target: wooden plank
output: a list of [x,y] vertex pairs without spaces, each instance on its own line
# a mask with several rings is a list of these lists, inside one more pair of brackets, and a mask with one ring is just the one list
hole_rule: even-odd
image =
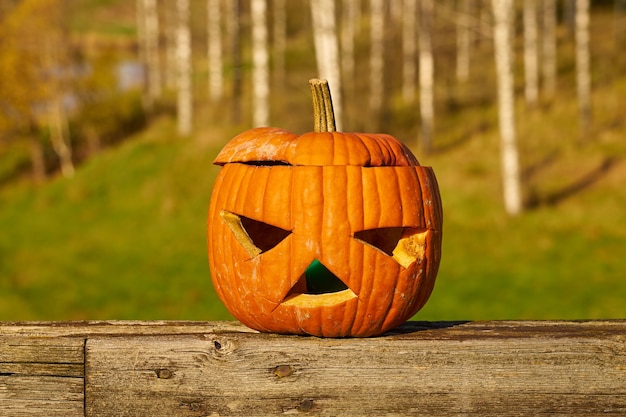
[[0,323],[0,416],[44,415],[52,416],[109,415],[166,415],[170,416],[231,415],[280,415],[284,414],[355,415],[626,415],[626,321],[556,322],[482,322],[409,323],[381,337],[368,339],[334,339],[258,334],[234,322],[108,322]]
[[73,417],[84,416],[84,378],[78,378],[40,376],[0,376],[0,416],[14,417],[19,416]]
[[251,333],[256,331],[250,329],[238,322],[232,321],[215,321],[211,322],[189,321],[152,321],[109,320],[105,321],[37,322],[0,322],[0,337],[17,336],[40,337],[81,337],[85,338],[96,335],[121,335],[125,334],[140,335],[146,335],[155,334],[159,335],[178,334],[202,334],[212,332],[240,332]]
[[95,336],[86,342],[86,415],[118,415],[129,416],[152,415],[187,416],[223,415],[267,416],[306,412],[318,415],[482,415],[553,415],[584,416],[626,414],[626,321],[611,322],[496,322],[474,323],[410,323],[383,337],[364,339],[332,339],[233,332],[159,336]]
[[84,339],[68,339],[8,336],[0,332],[0,416],[84,416]]

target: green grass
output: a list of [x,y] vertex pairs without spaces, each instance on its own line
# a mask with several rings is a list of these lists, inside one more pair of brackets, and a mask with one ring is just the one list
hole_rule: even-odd
[[77,319],[118,318],[123,319],[228,317],[212,292],[206,254],[205,219],[215,170],[211,163],[215,150],[176,137],[172,120],[161,120],[150,130],[119,147],[100,154],[81,167],[74,179],[58,178],[40,189],[25,184],[0,192],[0,223],[4,226],[0,237],[0,319]]
[[[147,130],[118,147],[103,152],[80,167],[74,179],[57,178],[39,188],[24,182],[0,189],[0,310],[0,320],[77,319],[220,319],[231,318],[213,292],[206,255],[206,217],[212,184],[218,169],[210,163],[218,150],[235,132],[216,128],[199,133],[193,140],[176,137],[174,120],[162,117]],[[626,245],[626,193],[621,190],[626,178],[624,163],[617,163],[588,188],[579,191],[555,205],[544,205],[513,219],[504,214],[499,194],[497,135],[491,130],[444,152],[420,157],[421,163],[433,166],[439,178],[445,213],[443,258],[434,294],[417,318],[433,320],[484,319],[606,318],[625,317],[626,267],[621,255]],[[570,171],[574,160],[586,167],[585,160],[607,152],[601,143],[573,150],[552,164],[551,175]]]

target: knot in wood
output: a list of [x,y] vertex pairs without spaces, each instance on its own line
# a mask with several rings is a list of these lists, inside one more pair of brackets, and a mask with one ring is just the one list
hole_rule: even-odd
[[279,378],[287,377],[293,374],[294,370],[292,366],[290,365],[280,365],[274,368],[274,374]]
[[156,372],[157,377],[161,379],[168,379],[172,378],[173,374],[173,372],[168,369],[157,369]]
[[310,411],[313,407],[314,403],[313,404],[313,400],[307,399],[303,399],[297,407],[297,410],[301,412],[306,412]]

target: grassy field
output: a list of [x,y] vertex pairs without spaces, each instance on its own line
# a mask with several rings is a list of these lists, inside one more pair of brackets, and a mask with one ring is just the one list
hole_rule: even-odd
[[[177,138],[173,119],[165,117],[154,122],[150,128],[118,147],[103,152],[80,167],[75,178],[69,180],[59,177],[39,188],[24,182],[0,189],[0,311],[1,320],[70,319],[221,319],[230,317],[216,297],[211,285],[206,255],[205,221],[212,184],[218,169],[210,163],[223,142],[235,134],[227,129],[201,131],[194,140]],[[449,150],[420,158],[422,163],[433,166],[439,178],[445,213],[443,260],[433,296],[418,318],[433,320],[456,319],[494,319],[597,318],[625,317],[626,267],[621,255],[626,247],[626,191],[626,167],[620,158],[585,187],[550,204],[541,205],[514,219],[503,214],[500,200],[497,155],[497,135],[490,129]],[[536,193],[547,197],[583,180],[601,166],[607,147],[596,143],[559,155],[546,170],[547,185],[539,182]]]
[[[532,208],[516,218],[505,216],[501,200],[496,109],[489,102],[458,101],[459,112],[438,108],[435,152],[426,156],[414,149],[421,164],[433,166],[439,180],[444,207],[444,237],[443,258],[434,294],[416,318],[427,320],[626,318],[626,189],[626,123],[622,118],[626,102],[626,75],[606,77],[613,61],[608,55],[594,60],[594,124],[581,142],[576,123],[577,110],[571,70],[562,73],[560,95],[553,103],[542,103],[532,110],[518,102],[518,127],[526,196]],[[213,158],[226,141],[245,128],[225,124],[219,107],[200,110],[193,138],[178,138],[173,117],[165,114],[154,119],[145,130],[85,161],[71,180],[57,176],[39,187],[24,180],[0,183],[0,320],[137,319],[186,319],[211,320],[231,318],[211,287],[206,251],[206,217],[212,185],[218,168],[212,165]],[[296,44],[299,49],[289,50],[288,63],[300,63],[272,102],[275,125],[301,132],[309,128],[310,108],[306,81],[311,75],[311,59],[302,61],[302,45]],[[412,143],[418,127],[414,111],[392,100],[393,114],[384,131]],[[358,117],[365,90],[357,86],[354,97],[346,99],[351,125],[368,125]]]

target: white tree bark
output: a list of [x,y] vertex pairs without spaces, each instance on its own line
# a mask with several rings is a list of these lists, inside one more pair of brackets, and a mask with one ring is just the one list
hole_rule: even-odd
[[539,80],[538,73],[538,46],[537,41],[538,37],[537,24],[537,17],[536,0],[525,0],[523,12],[524,34],[524,53],[525,99],[527,104],[533,105],[537,102],[538,96],[538,84]]
[[176,0],[177,12],[176,48],[177,62],[177,123],[178,133],[183,136],[190,135],[192,130],[193,116],[193,103],[191,77],[192,66],[191,61],[191,40],[189,22],[189,0]]
[[212,101],[219,101],[223,95],[223,70],[221,24],[221,15],[220,0],[207,0],[207,24],[208,44],[209,86],[209,95]]
[[380,114],[383,101],[384,87],[384,4],[383,0],[370,0],[370,37],[371,41],[370,58],[370,108],[373,116],[378,118]]
[[543,89],[545,96],[549,98],[553,97],[556,89],[557,64],[556,49],[556,0],[543,0],[543,18],[542,55],[541,59],[542,63]]
[[75,173],[75,169],[72,159],[72,149],[70,144],[69,131],[67,117],[65,110],[61,101],[61,95],[56,95],[48,104],[48,114],[50,133],[50,139],[53,149],[58,156],[62,175],[67,178],[73,177]]
[[317,66],[318,67],[319,77],[327,80],[332,93],[333,102],[333,106],[337,131],[342,131],[342,126],[343,115],[342,108],[342,93],[341,72],[339,60],[339,50],[337,36],[334,0],[311,0],[311,8]]
[[252,38],[253,70],[252,74],[253,90],[253,126],[269,126],[269,59],[267,35],[267,4],[266,0],[251,0]]
[[501,157],[504,201],[506,212],[510,215],[515,215],[521,212],[522,206],[518,151],[516,141],[516,137],[512,51],[511,26],[513,22],[514,15],[513,0],[491,0],[495,19],[494,25],[494,45],[498,87],[498,98],[499,122],[501,141]]
[[416,40],[417,34],[416,30],[417,0],[404,0],[402,14],[402,39],[403,61],[403,73],[402,92],[403,98],[406,103],[411,103],[415,100],[416,78]]
[[419,50],[419,93],[421,124],[421,138],[422,146],[425,152],[429,152],[432,146],[434,127],[434,60],[432,48],[432,25],[434,6],[433,0],[420,0],[420,9],[419,40],[418,44]]
[[242,94],[242,80],[241,49],[240,42],[241,36],[240,29],[241,13],[240,0],[227,0],[226,14],[227,16],[226,20],[232,71],[232,100],[231,98],[232,108],[231,119],[234,124],[239,124],[241,120]]
[[587,133],[591,120],[591,103],[590,99],[591,91],[590,64],[589,37],[589,26],[590,18],[589,14],[590,0],[577,0],[576,5],[576,16],[575,20],[576,24],[576,62],[577,84],[577,90],[579,109],[579,121],[581,129],[581,134]]
[[458,15],[456,28],[457,32],[457,49],[456,72],[457,81],[464,84],[469,79],[470,59],[470,48],[472,40],[471,17],[471,13],[473,9],[473,0],[458,0]]
[[[56,77],[52,77],[46,86],[47,92],[47,111],[50,140],[54,151],[58,157],[62,174],[64,177],[69,178],[73,177],[75,172],[72,156],[72,150],[69,132],[67,115],[62,101],[67,89],[66,85],[67,77],[61,74]],[[44,71],[53,73],[59,69],[70,65],[62,55],[65,50],[66,45],[63,43],[68,40],[61,34],[61,30],[56,29],[51,33],[47,33],[43,41],[43,51]]]
[[144,0],[145,32],[145,39],[146,61],[148,80],[148,95],[150,106],[153,106],[155,101],[161,98],[162,88],[159,40],[159,22],[157,4],[157,0]]

